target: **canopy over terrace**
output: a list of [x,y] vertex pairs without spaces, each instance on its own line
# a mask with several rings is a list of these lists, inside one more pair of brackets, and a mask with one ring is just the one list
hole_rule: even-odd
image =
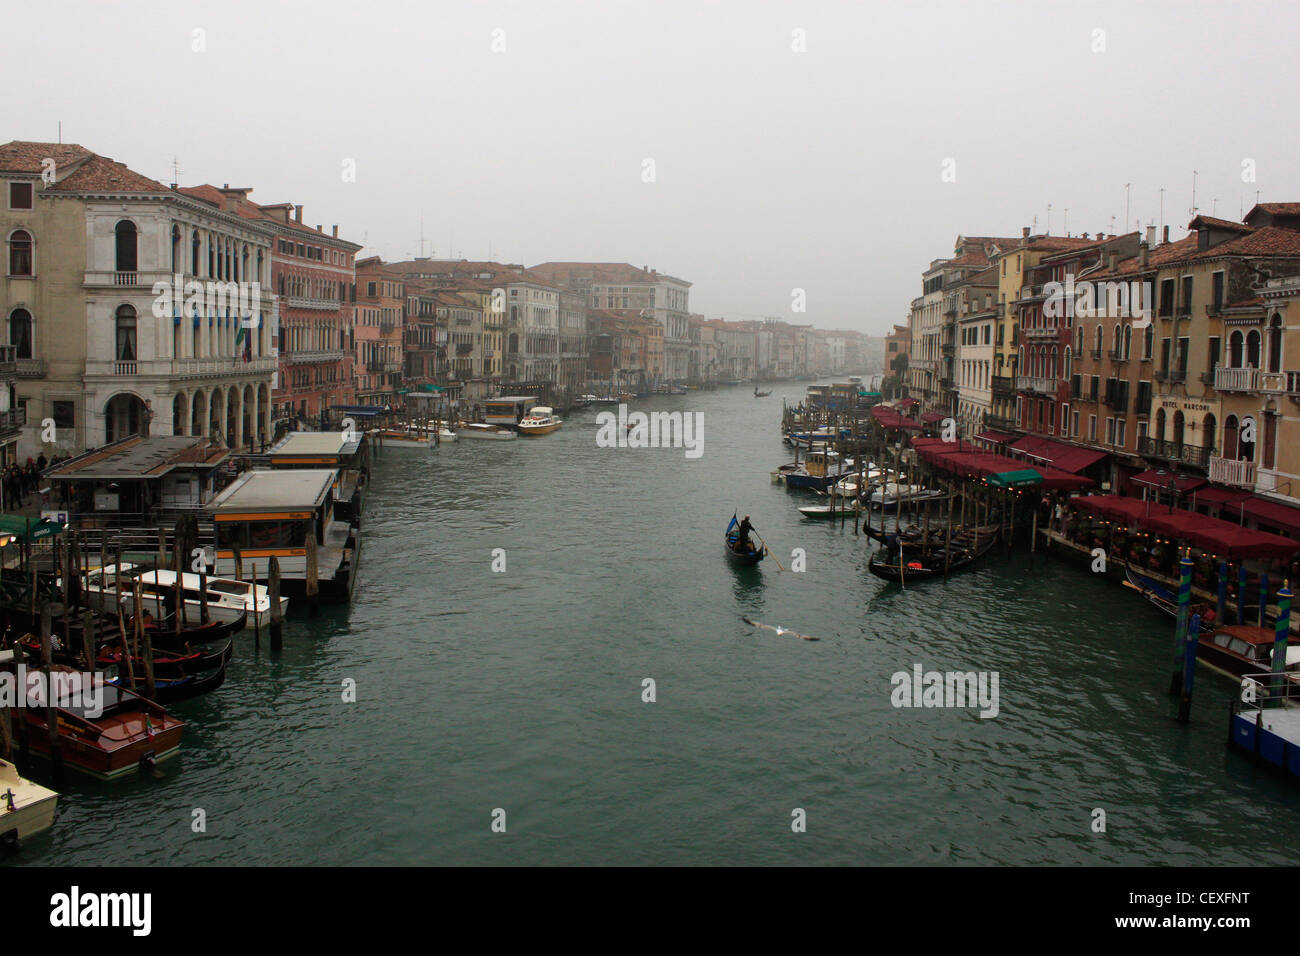
[[914,431],[921,431],[923,427],[920,423],[902,416],[896,411],[888,406],[878,405],[871,408],[871,414],[882,427]]
[[968,442],[958,441],[946,442],[939,438],[913,438],[912,445],[919,457],[940,468],[962,475],[982,478],[1011,472],[1034,471],[1042,477],[1042,487],[1046,489],[1078,489],[1092,485],[1093,480],[1043,465],[1037,465],[1027,470],[1022,460],[978,449]]
[[1091,496],[1072,499],[1071,504],[1078,509],[1115,520],[1123,521],[1137,528],[1187,542],[1193,546],[1227,559],[1286,557],[1300,550],[1300,541],[1245,528],[1233,523],[1180,509],[1172,510],[1137,499],[1112,496]]

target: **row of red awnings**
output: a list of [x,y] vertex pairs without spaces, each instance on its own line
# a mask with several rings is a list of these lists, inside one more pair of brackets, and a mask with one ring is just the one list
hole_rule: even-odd
[[1226,559],[1286,557],[1300,551],[1300,541],[1243,527],[1235,523],[1180,509],[1171,509],[1156,502],[1116,496],[1085,496],[1072,499],[1069,504],[1079,509],[1112,520],[1182,541]]
[[1008,448],[1024,455],[1031,464],[1041,463],[1076,475],[1107,456],[1108,452],[1084,448],[1037,436],[1027,435],[1011,443]]
[[877,405],[871,409],[871,414],[882,427],[919,431],[924,427],[918,422],[900,415],[895,409],[885,405]]
[[919,457],[939,467],[963,476],[983,478],[1012,471],[1024,470],[1027,465],[1043,477],[1042,487],[1046,489],[1066,489],[1075,490],[1092,485],[1092,480],[1045,464],[1033,463],[980,449],[964,441],[945,442],[940,438],[918,438],[912,439],[912,445]]
[[1238,519],[1240,525],[1248,518],[1289,533],[1300,533],[1300,509],[1246,491],[1210,485],[1206,479],[1193,475],[1151,470],[1131,477],[1130,482],[1161,491],[1177,491],[1194,508],[1208,505],[1220,507],[1222,514]]

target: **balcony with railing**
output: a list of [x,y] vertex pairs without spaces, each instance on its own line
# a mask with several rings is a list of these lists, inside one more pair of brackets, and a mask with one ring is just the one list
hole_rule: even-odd
[[1027,341],[1055,340],[1059,338],[1060,331],[1058,327],[1052,326],[1044,326],[1040,327],[1023,327],[1019,330]]
[[1209,477],[1212,482],[1248,488],[1253,488],[1256,481],[1256,467],[1255,462],[1230,459],[1219,457],[1211,457],[1209,461]]
[[1013,378],[1009,376],[993,376],[991,380],[991,389],[993,396],[1000,398],[1010,398],[1014,396],[1015,388],[1015,382]]
[[1019,420],[1010,416],[1002,416],[990,414],[985,414],[984,419],[985,427],[988,428],[1003,431],[1011,431],[1019,429]]
[[1248,367],[1243,368],[1217,367],[1215,371],[1214,380],[1214,389],[1221,392],[1250,392],[1260,390],[1260,369]]
[[0,377],[9,377],[16,376],[18,368],[16,354],[16,346],[10,345],[0,346]]
[[42,378],[45,372],[43,360],[27,358],[20,358],[15,361],[17,377],[21,379],[33,379]]
[[26,408],[19,407],[0,413],[0,435],[8,436],[20,430],[26,423]]
[[286,356],[286,362],[293,365],[302,364],[311,364],[324,362],[339,361],[344,357],[344,351],[340,349],[323,349],[321,350],[311,350],[293,351]]
[[285,295],[282,300],[286,307],[336,313],[341,309],[342,303],[337,299],[320,298],[297,295]]
[[159,270],[143,272],[137,271],[98,270],[86,270],[84,274],[84,285],[88,287],[131,288],[151,288],[155,282],[166,282],[170,288],[173,281],[173,274]]
[[1146,457],[1181,463],[1200,468],[1207,468],[1210,458],[1210,450],[1203,447],[1145,436],[1139,440],[1138,449],[1139,454]]
[[1016,380],[1016,390],[1022,392],[1030,392],[1039,394],[1055,396],[1058,390],[1058,383],[1055,378],[1039,376],[1017,375]]

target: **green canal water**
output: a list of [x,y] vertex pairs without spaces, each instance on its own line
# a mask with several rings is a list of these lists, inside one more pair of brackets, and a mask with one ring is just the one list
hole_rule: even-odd
[[[55,828],[5,862],[55,865],[640,864],[1247,864],[1293,862],[1300,793],[1224,748],[1232,683],[1201,668],[1191,726],[1178,725],[1167,689],[1172,626],[1132,593],[1052,558],[997,554],[972,572],[902,590],[867,574],[868,543],[846,527],[804,521],[795,509],[809,497],[771,484],[768,471],[791,457],[776,430],[783,396],[797,401],[802,385],[756,400],[744,387],[636,402],[633,407],[702,412],[705,454],[692,461],[679,449],[596,448],[596,409],[573,413],[558,434],[514,443],[460,442],[427,455],[386,451],[378,457],[363,526],[364,547],[354,605],[311,616],[294,607],[281,654],[255,650],[252,631],[241,634],[226,686],[175,709],[188,723],[182,752],[161,781],[66,782]],[[926,670],[998,672],[999,715],[981,720],[976,709],[894,708],[890,676],[920,663]],[[793,548],[806,551],[806,572],[735,569],[724,559],[719,537],[734,508],[746,512],[788,569]],[[822,638],[814,644],[746,625],[743,614]],[[794,809],[806,811],[806,833],[791,832]],[[506,833],[492,832],[495,809],[505,810]],[[505,549],[505,573],[493,572],[494,549]],[[341,699],[346,679],[356,681],[356,703]],[[1105,833],[1093,832],[1095,809],[1105,810]],[[192,832],[196,809],[206,815],[206,833]],[[654,680],[655,702],[643,702],[644,679]],[[50,782],[39,762],[30,775]]]

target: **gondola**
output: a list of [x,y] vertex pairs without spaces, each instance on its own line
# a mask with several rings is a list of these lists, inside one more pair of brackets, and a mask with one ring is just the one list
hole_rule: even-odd
[[771,390],[767,391],[760,391],[755,389],[754,393],[754,397],[758,398],[771,396],[772,392]]
[[[206,674],[167,679],[155,678],[153,700],[161,705],[189,699],[214,691],[223,685],[226,678],[228,658],[218,668]],[[133,683],[123,674],[119,672],[118,676],[108,682],[114,686],[131,689],[141,694],[145,693],[146,684],[143,675],[137,672]]]
[[963,546],[954,541],[946,551],[941,545],[922,554],[907,554],[906,546],[902,551],[902,565],[889,563],[890,554],[883,549],[874,552],[869,559],[868,570],[874,575],[888,581],[904,584],[938,577],[964,570],[993,548],[997,541],[997,533],[984,536],[976,535],[973,543]]
[[[1154,606],[1169,616],[1176,618],[1178,613],[1177,594],[1159,582],[1135,571],[1130,567],[1126,567],[1126,586],[1138,591]],[[1201,622],[1201,634],[1210,633],[1220,626],[1220,622]]]
[[236,634],[246,626],[248,615],[246,611],[233,621],[210,621],[207,625],[195,624],[181,629],[178,634],[173,628],[170,619],[155,623],[149,630],[152,643],[155,647],[178,648],[187,645],[201,645],[211,643]]
[[[186,648],[178,650],[153,647],[152,663],[155,676],[160,679],[178,679],[206,672],[223,665],[231,657],[233,640],[228,638],[223,645],[197,650]],[[95,668],[101,671],[113,666],[125,669],[125,658],[120,641],[120,632],[115,629],[96,636]],[[60,638],[60,645],[52,650],[52,663],[80,668],[84,663],[83,643],[75,636],[69,646],[63,646]],[[34,635],[29,635],[21,642],[31,661],[38,661],[40,657],[40,640]],[[143,654],[135,654],[131,658],[132,668],[143,674],[144,660]]]
[[766,553],[766,547],[761,547],[753,551],[739,551],[735,549],[738,542],[738,523],[734,514],[724,535],[724,546],[727,558],[734,564],[744,566],[757,565],[764,557]]

